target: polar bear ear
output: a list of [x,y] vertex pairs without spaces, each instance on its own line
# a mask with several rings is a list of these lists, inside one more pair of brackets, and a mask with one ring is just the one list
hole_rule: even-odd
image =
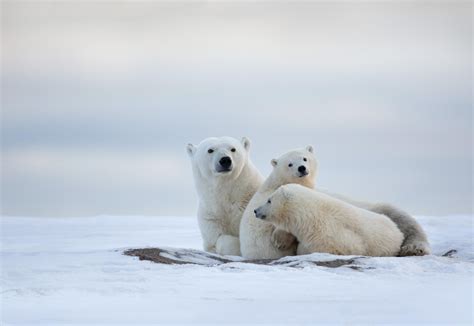
[[311,153],[315,153],[314,152],[313,146],[309,145],[306,147],[306,150]]
[[193,144],[189,143],[188,145],[187,143],[186,149],[189,156],[192,157],[194,154],[196,150],[196,148]]
[[274,167],[277,166],[278,163],[276,159],[272,159],[271,161],[271,165]]
[[244,148],[248,151],[249,151],[250,145],[250,139],[246,138],[248,137],[243,137],[241,140],[241,142]]

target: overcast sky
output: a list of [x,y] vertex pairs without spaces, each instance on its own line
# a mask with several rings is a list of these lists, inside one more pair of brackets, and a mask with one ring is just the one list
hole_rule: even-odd
[[414,214],[440,215],[472,212],[472,3],[452,1],[367,3],[289,2],[232,3],[228,2],[185,2],[21,1],[2,1],[2,214],[36,216],[86,216],[102,214],[139,215],[195,215],[197,201],[185,145],[212,136],[248,137],[252,140],[251,157],[263,174],[271,172],[270,160],[290,149],[312,144],[321,163],[317,185],[361,199],[390,201]]

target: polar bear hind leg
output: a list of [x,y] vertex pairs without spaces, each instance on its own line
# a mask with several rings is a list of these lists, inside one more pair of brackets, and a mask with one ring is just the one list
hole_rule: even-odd
[[400,251],[399,256],[421,256],[430,254],[431,250],[425,233],[421,227],[415,219],[407,213],[389,204],[378,204],[369,210],[377,213],[385,215],[393,221],[404,235],[404,239]]

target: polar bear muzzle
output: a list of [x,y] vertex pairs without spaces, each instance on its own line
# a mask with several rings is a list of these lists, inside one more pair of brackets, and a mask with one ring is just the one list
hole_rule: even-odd
[[308,169],[307,170],[306,166],[302,165],[298,167],[298,171],[300,175],[299,177],[303,177],[309,174]]
[[217,172],[221,173],[230,172],[232,169],[232,159],[228,156],[223,156],[219,161],[217,166],[216,167]]
[[266,216],[262,211],[262,207],[260,207],[254,210],[254,211],[256,218],[263,219],[267,218],[266,217]]

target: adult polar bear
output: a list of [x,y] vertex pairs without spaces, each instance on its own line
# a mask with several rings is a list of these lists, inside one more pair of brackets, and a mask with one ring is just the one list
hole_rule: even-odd
[[343,255],[389,256],[395,256],[399,253],[403,238],[402,233],[393,221],[384,215],[359,208],[346,202],[309,188],[296,184],[288,184],[278,188],[264,204],[255,210],[255,217],[268,222],[296,236],[298,242],[297,255],[321,252]]
[[[294,255],[296,251],[295,238],[285,231],[275,228],[272,224],[263,222],[255,218],[254,210],[265,202],[271,194],[281,186],[292,183],[299,184],[314,189],[317,167],[317,163],[312,146],[308,146],[304,149],[299,149],[288,152],[277,159],[272,159],[273,171],[257,191],[249,203],[243,215],[240,230],[241,255],[249,259],[274,259],[289,255]],[[374,203],[358,202],[336,194],[329,194],[357,207],[366,209],[373,212],[385,215],[393,221],[404,235],[404,240],[399,252],[399,256],[424,255],[430,253],[430,248],[425,233],[415,219],[408,214],[390,205],[382,203]]]
[[187,151],[191,159],[196,188],[199,200],[198,215],[198,222],[203,240],[204,250],[223,255],[240,255],[239,232],[241,217],[248,203],[263,181],[263,177],[252,163],[249,157],[250,140],[244,137],[240,142],[232,137],[213,137],[202,140],[197,146],[191,144],[187,144]]

